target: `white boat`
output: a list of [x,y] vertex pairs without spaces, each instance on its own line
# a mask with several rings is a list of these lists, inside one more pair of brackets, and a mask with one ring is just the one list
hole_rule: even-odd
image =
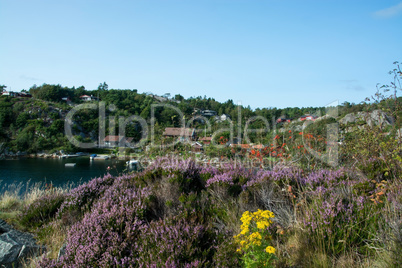
[[133,159],[131,160],[126,162],[127,165],[130,170],[132,170],[136,171],[140,170],[140,165],[138,161]]
[[76,165],[76,163],[67,163],[66,162],[65,167],[75,167]]
[[66,155],[62,155],[58,158],[64,159],[71,158],[79,157],[79,155],[73,154],[70,154]]
[[91,156],[90,159],[93,160],[108,160],[110,157],[106,155],[101,155],[103,156]]

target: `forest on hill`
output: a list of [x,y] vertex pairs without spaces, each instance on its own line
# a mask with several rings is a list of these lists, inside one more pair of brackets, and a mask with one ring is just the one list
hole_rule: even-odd
[[[249,133],[250,143],[261,144],[270,144],[276,128],[281,128],[284,124],[278,124],[276,120],[282,118],[296,122],[304,115],[314,115],[318,117],[326,114],[326,107],[284,108],[258,108],[254,110],[236,104],[231,100],[221,103],[210,97],[193,97],[186,99],[179,94],[171,98],[169,92],[163,96],[157,96],[150,93],[139,93],[134,89],[109,89],[105,81],[95,90],[86,90],[83,86],[70,88],[59,85],[44,84],[40,86],[33,85],[28,92],[33,97],[14,97],[3,94],[0,98],[0,152],[23,152],[32,153],[62,150],[70,152],[77,150],[65,136],[64,122],[67,114],[76,106],[85,103],[102,103],[106,109],[106,133],[119,133],[119,117],[139,116],[144,119],[148,126],[154,126],[154,139],[161,140],[165,127],[182,127],[182,122],[191,123],[189,127],[195,128],[200,136],[209,136],[218,131],[226,140],[230,139],[230,131],[219,131],[223,129],[232,129],[234,133],[242,132],[239,139],[243,139],[245,126],[252,129],[265,129],[264,134]],[[84,142],[97,141],[99,126],[99,109],[81,109],[74,118],[73,132],[77,140]],[[392,100],[383,100],[379,102],[364,102],[357,104],[345,102],[337,107],[337,119],[341,118],[347,114],[365,111],[365,112],[395,105]],[[140,140],[144,131],[139,122],[132,122],[125,127],[125,135],[132,138],[136,141]],[[2,91],[6,92],[7,86],[1,86]],[[90,101],[84,100],[83,96],[87,96]],[[141,143],[142,147],[146,146],[147,142]],[[109,122],[113,117],[114,125]],[[225,120],[220,120],[220,116],[224,116]],[[401,100],[397,98],[398,106]],[[151,123],[152,112],[153,118]]]

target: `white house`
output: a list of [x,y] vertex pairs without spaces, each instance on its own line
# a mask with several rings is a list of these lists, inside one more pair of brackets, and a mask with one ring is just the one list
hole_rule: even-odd
[[98,99],[99,98],[92,96],[94,95],[88,96],[90,95],[83,95],[79,97],[82,101],[97,101]]

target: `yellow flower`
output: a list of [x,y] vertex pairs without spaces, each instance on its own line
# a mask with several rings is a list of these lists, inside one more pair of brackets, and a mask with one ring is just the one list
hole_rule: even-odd
[[250,235],[250,240],[261,240],[262,238],[261,234],[257,232],[255,232]]
[[270,211],[267,210],[265,211],[260,215],[263,217],[267,219],[272,218],[274,218],[274,214]]
[[243,246],[247,243],[245,242],[247,241],[243,240],[241,242],[240,240],[240,245]]
[[252,219],[253,218],[252,214],[248,211],[245,211],[242,216],[241,219],[241,221],[245,224],[249,224],[249,223]]
[[240,234],[243,235],[247,235],[245,234],[249,233],[249,229],[248,228],[244,228],[244,230],[243,228]]
[[270,225],[271,221],[265,220],[266,219],[262,220],[261,220],[256,223],[258,229],[264,229],[268,227]]
[[267,253],[274,254],[275,254],[276,249],[274,247],[270,246],[269,246],[268,247],[267,246],[265,250]]
[[258,241],[254,241],[254,243],[255,245],[260,246],[261,245],[261,241],[257,240]]
[[235,251],[240,252],[241,252],[241,249],[239,248]]

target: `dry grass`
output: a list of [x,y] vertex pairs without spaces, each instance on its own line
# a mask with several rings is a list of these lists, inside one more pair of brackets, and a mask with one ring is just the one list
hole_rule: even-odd
[[57,193],[61,194],[69,192],[74,186],[74,183],[67,184],[61,187],[50,187],[42,183],[30,184],[30,180],[26,183],[12,184],[7,185],[6,183],[0,190],[0,211],[7,212],[13,212],[22,210],[24,206],[28,205],[32,203],[39,198],[47,194],[52,193]]
[[[41,183],[31,184],[28,182],[25,184],[21,183],[17,184],[4,185],[0,191],[0,218],[5,220],[15,228],[26,231],[26,227],[22,226],[19,222],[20,216],[23,210],[27,205],[31,204],[40,197],[53,193],[57,193],[61,194],[69,192],[74,186],[74,184],[67,184],[62,187],[49,187]],[[35,234],[39,245],[40,244],[46,246],[47,250],[46,256],[50,258],[56,258],[60,249],[65,241],[67,232],[66,227],[62,224],[60,220],[56,220],[51,223],[37,230],[29,230]],[[38,267],[38,262],[41,257],[34,258],[29,258],[23,261],[22,266],[25,267]]]
[[19,196],[12,192],[6,191],[5,193],[1,195],[0,200],[0,211],[6,212],[10,211],[17,210],[23,205],[21,198],[19,198]]
[[67,230],[66,226],[63,224],[61,220],[56,220],[51,223],[48,227],[45,227],[45,234],[41,240],[41,241],[46,247],[48,251],[47,257],[51,259],[54,259],[58,257],[58,253],[60,249],[63,245],[65,243]]

